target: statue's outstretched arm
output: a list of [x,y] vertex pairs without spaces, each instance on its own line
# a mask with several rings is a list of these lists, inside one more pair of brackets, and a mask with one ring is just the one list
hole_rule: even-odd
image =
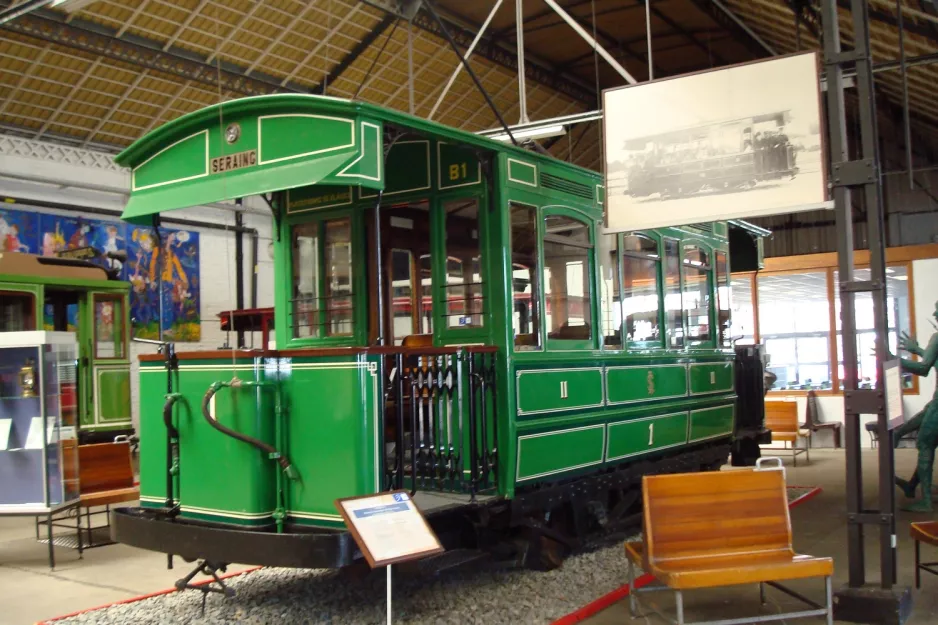
[[913,361],[909,359],[901,359],[901,365],[903,370],[907,372],[922,376],[927,376],[932,368],[938,360],[938,332],[931,337],[927,347],[921,355],[922,361]]

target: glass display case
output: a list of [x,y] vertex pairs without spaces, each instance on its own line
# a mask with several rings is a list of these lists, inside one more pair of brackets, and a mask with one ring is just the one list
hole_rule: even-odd
[[0,478],[0,514],[47,515],[77,504],[79,499],[78,460],[77,344],[73,333],[57,332],[0,332]]

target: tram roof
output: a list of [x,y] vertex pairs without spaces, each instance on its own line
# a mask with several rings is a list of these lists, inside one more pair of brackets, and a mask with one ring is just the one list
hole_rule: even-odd
[[376,190],[384,189],[383,124],[388,124],[440,140],[489,151],[515,153],[529,160],[546,160],[584,175],[599,176],[596,172],[524,149],[400,112],[362,102],[326,96],[299,94],[275,94],[231,100],[192,112],[162,126],[137,140],[114,159],[119,165],[132,169],[130,198],[121,218],[144,223],[160,212],[316,184],[357,185]]

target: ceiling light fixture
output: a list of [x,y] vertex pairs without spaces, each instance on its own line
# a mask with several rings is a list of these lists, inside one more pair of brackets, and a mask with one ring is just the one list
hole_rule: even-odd
[[[561,125],[551,125],[549,126],[537,127],[518,130],[512,130],[513,136],[517,139],[540,139],[565,135],[566,131],[565,126]],[[489,138],[499,141],[510,141],[510,136],[506,133],[500,133],[489,136]]]
[[26,1],[14,6],[9,7],[0,11],[0,25],[5,24],[23,15],[48,7],[57,7],[62,9],[69,13],[73,13],[82,9],[96,0],[26,0]]

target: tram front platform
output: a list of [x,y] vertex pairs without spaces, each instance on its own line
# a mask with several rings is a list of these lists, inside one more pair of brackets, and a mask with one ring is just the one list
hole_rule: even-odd
[[[801,463],[795,468],[790,457],[783,457],[788,485],[821,486],[821,494],[791,510],[794,549],[798,552],[834,558],[834,591],[846,585],[848,576],[845,455],[843,450],[812,449],[810,464]],[[724,587],[687,593],[684,601],[685,619],[688,623],[748,617],[757,614],[771,614],[799,609],[796,601],[780,593],[767,590],[767,603],[761,610],[758,585]],[[664,625],[666,621],[650,610],[651,605],[666,614],[674,614],[674,602],[669,592],[642,596],[643,615],[630,620],[627,598],[580,622],[584,625],[619,625],[631,623],[638,625]],[[910,522],[938,519],[938,512],[929,514],[900,511],[897,522],[898,577],[900,587],[915,587],[914,543],[910,535]],[[938,621],[938,577],[924,575],[921,590],[913,591],[913,612],[905,625],[932,625]],[[877,472],[878,468],[876,452],[866,448],[863,452],[865,501],[868,508],[876,505]],[[865,550],[868,583],[878,586],[879,536],[867,530]],[[900,448],[895,454],[898,475],[908,477],[915,468],[917,450]],[[823,585],[813,580],[785,583],[797,591],[820,602],[823,598]],[[922,545],[922,560],[938,561],[938,554],[931,546]],[[810,624],[827,622],[823,617],[800,619],[789,622]],[[908,501],[897,490],[897,502],[900,507]],[[626,561],[623,553],[622,566],[625,571]]]

